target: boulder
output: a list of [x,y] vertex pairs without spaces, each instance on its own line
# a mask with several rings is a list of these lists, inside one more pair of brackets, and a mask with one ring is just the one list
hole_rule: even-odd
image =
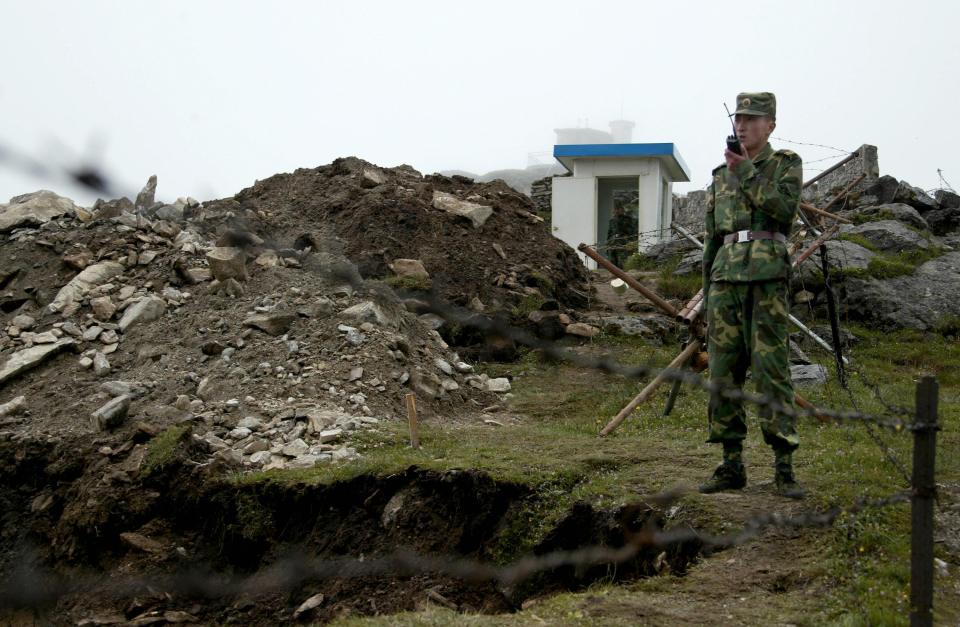
[[948,253],[922,264],[913,274],[886,280],[847,278],[842,285],[846,296],[840,300],[850,317],[884,328],[895,328],[906,327],[924,330],[932,329],[942,317],[950,315],[960,316],[960,251]]
[[935,192],[934,197],[940,209],[960,208],[960,195],[952,191],[941,189]]
[[121,331],[125,331],[130,327],[139,324],[156,320],[162,316],[166,309],[166,300],[155,296],[150,296],[140,299],[126,309],[118,325]]
[[21,395],[7,402],[0,404],[0,418],[4,418],[10,416],[15,415],[25,410],[26,400],[25,396]]
[[287,332],[296,318],[296,314],[283,312],[273,312],[275,313],[260,314],[249,317],[243,321],[244,326],[249,326],[259,329],[272,336],[278,336]]
[[937,202],[922,189],[911,185],[905,181],[900,181],[899,185],[893,198],[893,202],[907,204],[922,212],[938,208]]
[[791,379],[795,386],[801,387],[818,384],[826,384],[828,373],[824,366],[817,364],[811,364],[809,365],[794,365],[790,366]]
[[503,393],[511,391],[511,385],[509,379],[505,378],[491,378],[486,383],[486,388],[488,392]]
[[109,401],[95,411],[91,413],[91,424],[94,429],[98,431],[117,428],[126,420],[132,400],[130,396],[122,395]]
[[341,312],[342,316],[356,321],[359,323],[367,322],[388,327],[396,327],[396,322],[385,311],[381,306],[371,301],[364,301],[348,308]]
[[111,366],[105,355],[102,352],[98,351],[94,354],[93,361],[93,366],[94,374],[98,377],[106,376],[111,370]]
[[47,310],[52,313],[63,312],[69,312],[72,304],[77,303],[91,290],[123,272],[124,268],[122,264],[112,261],[105,261],[87,267],[64,286],[58,293],[52,302],[47,306]]
[[144,213],[150,210],[153,206],[155,202],[155,195],[157,184],[157,175],[151,175],[147,182],[137,195],[135,203],[135,212],[140,213]]
[[75,342],[71,339],[62,339],[52,344],[41,344],[15,352],[0,366],[0,387],[13,378],[37,366],[66,348],[74,346]]
[[937,235],[945,235],[960,230],[960,208],[952,208],[951,207],[929,211],[925,214],[927,222],[931,231]]
[[882,221],[871,222],[843,229],[842,234],[858,235],[864,238],[879,250],[892,253],[904,251],[929,248],[931,244],[927,239],[900,222],[895,220],[880,220]]
[[94,315],[97,320],[105,322],[110,320],[113,316],[117,308],[113,303],[109,295],[90,299],[90,305]]
[[467,218],[472,224],[476,228],[482,227],[493,213],[493,208],[490,206],[462,200],[451,194],[439,191],[434,191],[432,203],[433,207],[461,217]]
[[927,221],[921,216],[917,210],[907,204],[899,203],[890,203],[888,204],[878,205],[865,207],[857,212],[861,215],[871,217],[875,216],[880,218],[896,220],[918,229],[925,230],[929,228]]
[[93,205],[92,210],[96,219],[107,219],[119,217],[121,214],[134,212],[134,203],[125,197],[107,201],[99,198]]
[[246,255],[242,249],[234,247],[216,247],[208,252],[206,256],[212,276],[219,281],[224,281],[231,278],[241,281],[247,280],[246,263]]
[[681,258],[674,271],[675,275],[698,274],[702,272],[702,261],[703,253],[699,249],[686,254]]
[[600,330],[595,326],[585,323],[576,322],[569,324],[566,328],[566,334],[587,338],[591,338],[599,334]]
[[78,208],[70,199],[58,195],[50,191],[42,190],[37,192],[11,198],[9,204],[0,206],[0,233],[4,233],[17,228],[41,226],[53,219],[66,215],[75,215]]
[[[856,243],[845,240],[830,240],[825,243],[828,257],[828,264],[832,272],[840,270],[865,270],[876,253]],[[809,288],[817,289],[823,285],[823,278],[819,253],[814,253],[806,262],[801,265],[797,274],[800,278],[799,285]]]
[[893,202],[901,183],[895,178],[889,175],[885,175],[880,177],[874,182],[864,189],[864,195],[875,197],[879,203],[884,204]]
[[429,278],[429,275],[421,261],[416,259],[396,259],[388,266],[395,275],[402,277],[410,276],[411,277],[418,277]]

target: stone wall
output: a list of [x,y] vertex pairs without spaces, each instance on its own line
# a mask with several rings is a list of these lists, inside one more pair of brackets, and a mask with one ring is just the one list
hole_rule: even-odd
[[531,184],[530,196],[534,204],[537,214],[543,217],[551,214],[552,200],[552,176],[548,176],[537,180]]
[[[856,151],[858,156],[803,190],[803,196],[806,201],[816,203],[827,199],[843,189],[851,182],[862,174],[866,175],[865,179],[850,191],[855,192],[862,192],[879,178],[879,168],[877,147],[872,145],[864,144]],[[813,179],[818,173],[812,172],[805,172],[806,180]]]
[[695,190],[683,196],[674,196],[673,201],[673,222],[680,225],[694,233],[701,233],[704,229],[704,221],[707,199],[707,190]]

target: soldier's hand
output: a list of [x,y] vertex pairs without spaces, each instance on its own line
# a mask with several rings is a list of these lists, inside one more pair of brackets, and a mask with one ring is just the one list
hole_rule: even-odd
[[739,154],[725,148],[724,155],[728,169],[729,170],[734,170],[738,164],[747,159],[745,146],[744,148],[741,144],[741,150],[743,154]]

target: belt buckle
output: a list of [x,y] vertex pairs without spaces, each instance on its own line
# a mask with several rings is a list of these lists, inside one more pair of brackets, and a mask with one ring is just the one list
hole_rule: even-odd
[[736,239],[737,243],[743,242],[747,242],[751,241],[750,236],[750,230],[741,230],[736,233],[737,238]]

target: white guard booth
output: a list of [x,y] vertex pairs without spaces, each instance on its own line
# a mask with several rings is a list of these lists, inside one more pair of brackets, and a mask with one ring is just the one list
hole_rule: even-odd
[[[598,247],[602,253],[605,244],[615,197],[626,195],[636,198],[639,249],[643,250],[656,243],[668,238],[672,215],[672,182],[689,182],[689,170],[673,143],[630,143],[626,144],[578,144],[554,146],[554,157],[573,175],[556,177],[552,179],[552,230],[554,235],[576,249],[581,242]],[[585,264],[592,269],[596,267],[595,262],[579,253]]]

